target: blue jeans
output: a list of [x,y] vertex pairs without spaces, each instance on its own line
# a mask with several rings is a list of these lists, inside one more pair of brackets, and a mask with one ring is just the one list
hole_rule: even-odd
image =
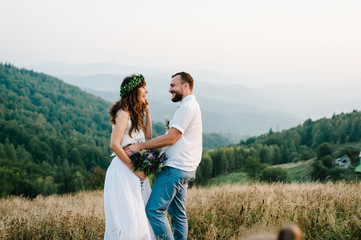
[[[159,239],[164,239],[168,240],[179,239],[186,240],[188,235],[188,226],[185,205],[188,183],[195,179],[195,171],[189,172],[166,166],[158,173],[150,196],[146,208],[146,213],[155,235]],[[173,227],[174,239],[169,222],[165,213],[167,209],[171,218],[171,222]]]

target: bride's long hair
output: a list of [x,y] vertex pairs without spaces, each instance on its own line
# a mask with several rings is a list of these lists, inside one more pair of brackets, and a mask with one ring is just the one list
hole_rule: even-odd
[[[141,82],[128,93],[124,95],[110,108],[109,113],[111,117],[111,124],[117,124],[115,119],[118,112],[121,109],[128,112],[130,115],[131,123],[131,127],[129,131],[129,135],[131,138],[131,134],[134,130],[138,131],[141,129],[146,132],[146,127],[144,121],[146,105],[138,99],[138,89],[146,84],[144,78]],[[125,78],[122,83],[121,88],[123,87],[131,81],[135,75],[132,75]]]

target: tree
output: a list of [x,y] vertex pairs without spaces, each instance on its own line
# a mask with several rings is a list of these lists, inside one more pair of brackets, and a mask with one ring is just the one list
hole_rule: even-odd
[[251,156],[247,158],[245,163],[244,170],[246,171],[250,178],[255,179],[259,176],[261,171],[265,168],[266,168],[266,164],[262,164],[257,158]]
[[353,164],[358,164],[359,162],[359,156],[361,149],[357,147],[350,145],[349,146],[345,146],[345,147],[341,149],[337,155],[338,157],[342,157],[343,155],[347,154],[352,161]]
[[327,177],[328,176],[326,167],[323,164],[319,159],[317,159],[312,163],[311,178],[314,180],[318,180],[322,181],[326,179]]
[[322,143],[322,144],[318,146],[316,156],[317,154],[317,158],[320,159],[325,156],[330,155],[331,155],[333,151],[331,145],[328,143]]
[[72,173],[70,184],[69,182],[69,190],[72,192],[80,191],[85,189],[85,178],[81,172],[80,171],[76,171],[73,175]]
[[322,163],[324,167],[329,169],[333,167],[334,158],[333,158],[329,155],[325,155],[327,156],[324,156],[320,159],[319,159]]
[[206,181],[211,178],[213,169],[213,164],[211,156],[210,157],[209,153],[204,153],[206,154],[203,154],[202,160],[199,166],[200,172],[201,170],[201,175],[204,181]]
[[268,146],[262,146],[261,151],[260,149],[259,155],[261,162],[264,163],[271,164],[271,157],[272,159],[271,153]]
[[222,174],[225,173],[226,165],[227,164],[224,160],[223,162],[222,153],[223,152],[219,149],[211,152],[210,152],[212,160],[213,160],[213,172],[212,176],[214,177]]
[[12,160],[10,161],[15,161],[16,157],[16,152],[14,148],[13,144],[9,143],[7,143],[4,145],[5,149],[4,148],[6,155],[7,159]]
[[276,164],[281,163],[282,159],[282,155],[280,149],[277,145],[273,145],[273,155],[272,164]]
[[97,166],[91,169],[91,172],[86,180],[87,185],[87,189],[92,189],[96,190],[97,189],[101,189],[104,187],[104,183],[106,174],[105,170]]
[[321,130],[319,125],[316,125],[313,129],[313,138],[312,136],[313,140],[312,145],[313,147],[317,147],[318,146],[324,142],[325,142],[325,135],[323,131]]
[[348,179],[350,175],[348,172],[348,169],[337,167],[333,167],[335,168],[331,168],[328,172],[328,175],[330,179],[334,181]]
[[57,192],[57,187],[55,183],[54,182],[54,178],[51,176],[46,176],[45,178],[41,177],[39,177],[35,180],[33,184],[32,184],[34,188],[40,194],[45,196],[49,195],[54,194]]
[[260,178],[262,181],[269,182],[286,182],[289,180],[287,171],[282,168],[278,167],[273,168],[267,167],[261,171]]
[[227,148],[226,153],[225,151],[225,156],[228,163],[228,172],[235,170],[235,154],[233,148]]
[[80,166],[80,165],[84,165],[83,161],[82,160],[81,155],[78,149],[75,146],[75,149],[74,147],[70,153],[69,158],[70,163],[72,163],[72,164]]

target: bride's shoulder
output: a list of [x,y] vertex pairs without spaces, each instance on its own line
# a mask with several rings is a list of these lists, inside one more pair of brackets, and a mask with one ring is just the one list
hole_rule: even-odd
[[119,109],[117,113],[116,114],[117,116],[121,115],[124,116],[128,116],[129,118],[130,115],[128,111],[127,110]]
[[130,115],[128,111],[120,109],[117,113],[116,116],[116,121],[118,120],[127,119],[131,116]]

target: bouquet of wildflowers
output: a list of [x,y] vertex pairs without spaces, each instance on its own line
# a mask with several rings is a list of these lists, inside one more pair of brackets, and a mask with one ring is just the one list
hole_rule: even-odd
[[167,159],[166,155],[160,150],[162,149],[148,149],[146,150],[144,149],[142,150],[132,154],[130,157],[131,162],[134,167],[134,171],[142,171],[148,176],[152,173],[156,173],[159,169],[160,168],[162,163]]

